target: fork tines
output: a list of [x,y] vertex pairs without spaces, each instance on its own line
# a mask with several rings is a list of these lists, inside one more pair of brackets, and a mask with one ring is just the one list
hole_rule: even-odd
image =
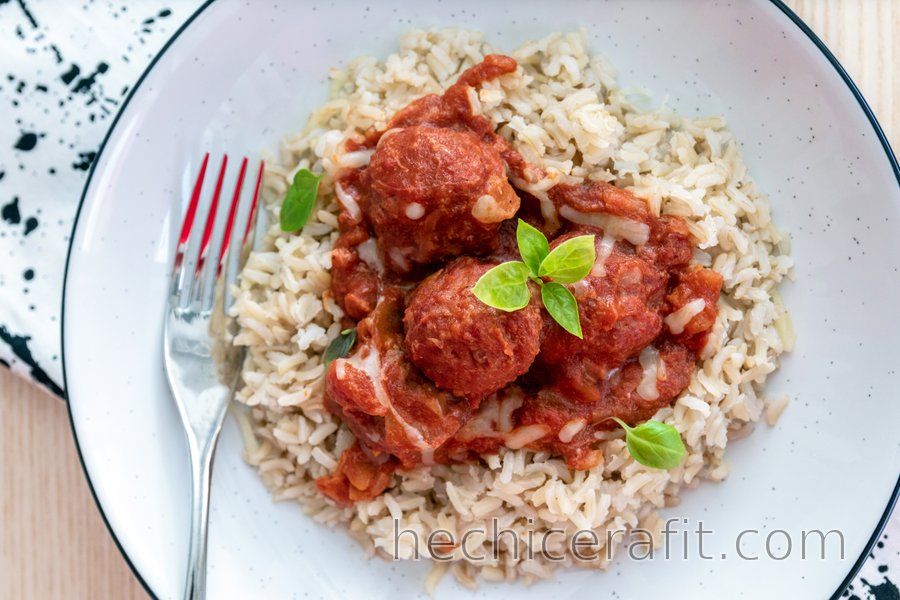
[[[217,288],[228,280],[230,250],[241,208],[242,192],[249,160],[244,156],[234,183],[234,189],[228,211],[224,218],[219,217],[219,205],[228,165],[228,155],[223,155],[211,198],[206,208],[206,218],[202,231],[195,226],[210,154],[206,152],[195,181],[179,235],[173,264],[170,302],[174,309],[188,308],[192,310],[207,311],[212,310]],[[252,243],[264,164],[261,160],[249,206],[241,217],[245,223],[240,240],[240,249]],[[217,255],[210,257],[210,249],[216,236],[221,236]],[[186,261],[192,246],[196,247],[196,261]]]

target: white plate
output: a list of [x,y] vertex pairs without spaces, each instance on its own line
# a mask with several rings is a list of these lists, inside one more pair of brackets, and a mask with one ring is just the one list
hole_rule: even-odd
[[[176,411],[165,385],[160,350],[166,276],[185,191],[204,151],[254,155],[303,125],[307,111],[325,99],[327,68],[362,53],[387,55],[403,31],[413,26],[456,25],[482,30],[503,50],[554,30],[586,29],[593,47],[620,69],[623,86],[640,85],[686,114],[725,114],[743,147],[751,171],[771,197],[777,224],[792,235],[798,280],[784,291],[800,341],[771,383],[771,392],[789,392],[793,400],[776,428],[761,426],[751,437],[728,446],[733,473],[722,485],[704,484],[666,514],[715,531],[704,538],[705,561],[698,556],[694,537],[689,559],[634,561],[623,556],[608,573],[568,570],[546,583],[515,590],[519,598],[606,596],[624,598],[824,598],[839,590],[870,543],[896,493],[900,456],[898,444],[900,341],[900,197],[896,162],[862,100],[829,53],[780,6],[769,1],[612,2],[563,0],[533,2],[431,1],[262,3],[221,0],[202,9],[164,50],[132,92],[92,169],[72,240],[64,301],[64,360],[71,415],[86,472],[107,523],[138,576],[157,597],[174,598],[180,594],[187,542],[188,482],[186,452]],[[255,473],[242,463],[236,426],[229,422],[218,451],[212,505],[209,575],[212,598],[403,598],[420,596],[427,565],[369,561],[345,533],[317,526],[293,504],[273,504]],[[840,529],[845,552],[831,544],[823,561],[810,544],[805,561],[799,554],[802,531]],[[765,536],[779,528],[792,537],[791,556],[782,562],[765,556]],[[470,598],[473,594],[446,580],[439,589],[438,598]],[[738,559],[734,544],[740,530],[759,530],[743,537],[743,554],[761,556],[756,561]],[[484,584],[474,597],[509,595],[506,585]],[[780,556],[787,545],[783,533],[770,537],[772,553]]]

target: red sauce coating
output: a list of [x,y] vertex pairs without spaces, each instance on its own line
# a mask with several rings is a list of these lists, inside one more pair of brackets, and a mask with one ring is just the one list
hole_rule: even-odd
[[332,294],[338,298],[348,316],[353,319],[362,319],[374,309],[377,302],[378,293],[381,288],[381,280],[373,269],[359,258],[357,247],[370,238],[364,227],[355,227],[344,232],[336,241],[332,254]]
[[625,218],[638,223],[651,224],[653,218],[646,203],[629,192],[602,181],[589,181],[582,185],[562,184],[556,185],[548,191],[549,198],[560,207],[567,206],[583,214],[606,214]]
[[[422,464],[472,462],[505,446],[545,451],[564,457],[570,468],[590,469],[602,459],[597,435],[616,426],[613,415],[633,425],[650,418],[662,407],[669,405],[688,385],[715,320],[722,279],[719,274],[691,263],[693,248],[687,224],[677,216],[654,217],[645,201],[608,183],[559,184],[547,191],[559,222],[546,222],[539,201],[509,183],[540,176],[540,169],[527,165],[485,118],[472,113],[469,98],[471,87],[516,70],[513,58],[492,55],[463,74],[443,95],[428,95],[409,104],[391,119],[385,132],[373,132],[357,147],[375,149],[369,164],[341,175],[340,235],[333,251],[331,292],[352,321],[358,321],[358,342],[350,357],[334,361],[326,372],[326,406],[354,432],[358,443],[344,453],[334,473],[316,481],[321,492],[343,505],[377,496],[390,485],[393,470]],[[505,313],[482,304],[470,291],[480,276],[499,262],[519,259],[515,233],[519,217],[546,233],[552,248],[576,235],[594,235],[597,260],[590,275],[569,287],[578,302],[584,338],[579,339],[563,330],[541,307],[535,283],[530,304],[523,310]]]
[[704,302],[703,309],[689,320],[680,334],[675,335],[681,342],[699,352],[705,345],[708,332],[714,324],[717,314],[717,303],[723,280],[721,275],[709,269],[698,267],[693,267],[685,270],[678,274],[677,283],[670,293],[666,296],[669,312],[674,312],[694,300],[701,298]]
[[382,454],[377,457],[368,452],[357,442],[343,453],[334,472],[330,475],[318,478],[315,483],[319,491],[341,504],[348,505],[357,501],[370,499],[379,495],[389,486],[393,472],[396,468],[396,462],[389,454]]

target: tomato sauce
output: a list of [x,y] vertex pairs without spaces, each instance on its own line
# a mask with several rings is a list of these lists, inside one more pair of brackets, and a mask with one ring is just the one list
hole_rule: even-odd
[[[396,113],[384,131],[373,132],[347,149],[374,149],[369,165],[344,172],[337,183],[340,233],[333,252],[331,293],[358,329],[358,344],[348,357],[333,361],[326,373],[326,406],[353,430],[358,442],[344,453],[334,473],[317,481],[320,491],[343,505],[377,496],[390,484],[392,471],[424,464],[470,462],[504,447],[533,449],[562,456],[572,469],[589,469],[603,460],[598,446],[605,430],[617,427],[611,416],[635,425],[674,401],[688,385],[716,318],[722,276],[692,262],[692,241],[686,223],[678,217],[653,215],[645,202],[628,191],[603,182],[555,185],[539,201],[511,183],[537,180],[543,171],[526,163],[485,117],[474,114],[469,98],[474,86],[514,72],[518,65],[509,57],[492,55],[464,73],[443,95],[424,96]],[[529,282],[531,301],[521,311],[499,311],[480,302],[470,291],[479,277],[496,264],[519,259],[515,233],[518,218],[543,231],[553,247],[575,236],[594,235],[596,261],[589,275],[568,287],[578,302],[583,340],[565,331],[542,309],[538,284]]]

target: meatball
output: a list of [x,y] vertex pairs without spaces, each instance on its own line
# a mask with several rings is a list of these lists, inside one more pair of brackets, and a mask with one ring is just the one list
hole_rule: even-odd
[[[565,365],[573,360],[591,362],[597,376],[602,378],[603,372],[620,365],[622,361],[638,352],[658,336],[662,328],[661,308],[668,278],[667,274],[650,263],[634,254],[633,246],[621,241],[610,247],[604,247],[604,242],[600,235],[595,235],[597,260],[592,272],[582,280],[569,286],[578,303],[584,339],[580,340],[555,324],[548,329],[540,357],[543,362],[556,365]],[[596,230],[577,230],[559,237],[551,244],[551,248],[576,235],[597,234]]]
[[520,205],[519,199],[507,180],[504,161],[496,147],[485,142],[472,132],[427,126],[412,126],[390,130],[382,136],[365,173],[368,183],[365,211],[384,252],[386,267],[396,274],[405,275],[415,271],[416,267],[430,264],[465,253],[482,254],[496,249],[501,222],[514,216]]
[[520,311],[506,312],[484,305],[471,291],[478,279],[495,265],[467,257],[459,259],[421,283],[412,294],[404,318],[407,351],[413,363],[440,388],[468,398],[480,398],[501,388],[527,371],[539,352],[544,322],[538,302],[534,301]]

